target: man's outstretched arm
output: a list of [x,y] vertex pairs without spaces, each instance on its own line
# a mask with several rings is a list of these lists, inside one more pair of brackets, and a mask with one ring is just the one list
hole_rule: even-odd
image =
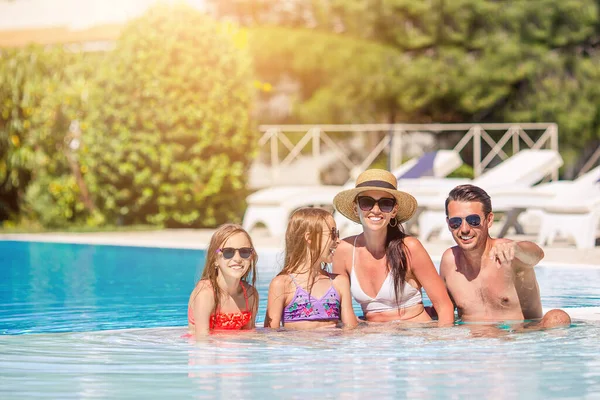
[[[501,264],[513,264],[513,266],[522,267],[533,267],[539,263],[544,257],[544,253],[540,246],[535,243],[528,241],[518,241],[505,240],[501,241],[497,241],[488,254],[492,260],[497,259]],[[517,261],[516,266],[513,260]]]

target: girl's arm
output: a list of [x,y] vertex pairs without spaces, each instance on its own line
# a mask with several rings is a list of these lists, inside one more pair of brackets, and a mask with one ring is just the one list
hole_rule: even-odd
[[255,328],[255,323],[258,310],[259,302],[259,296],[258,292],[253,286],[249,285],[248,284],[249,298],[251,298],[253,302],[251,306],[252,312],[252,316],[251,320],[241,329],[249,330]]
[[288,278],[285,274],[280,276],[276,276],[271,282],[269,287],[267,307],[264,324],[264,328],[278,328],[280,327],[283,310],[285,306],[286,294],[286,288],[288,285]]
[[432,302],[438,317],[438,325],[443,326],[453,325],[454,321],[454,308],[449,296],[445,285],[440,276],[437,272],[429,255],[419,240],[413,237],[406,237],[405,243],[409,250],[409,260],[411,271],[418,281],[423,287]]
[[193,302],[194,327],[195,331],[195,338],[200,339],[209,334],[210,330],[209,322],[215,303],[212,288],[208,285],[203,285],[203,287],[199,288],[198,292]]
[[341,320],[345,328],[355,328],[358,324],[358,320],[354,312],[352,304],[352,299],[350,289],[350,281],[346,275],[337,275],[333,281],[335,288],[338,292],[340,296],[341,310]]

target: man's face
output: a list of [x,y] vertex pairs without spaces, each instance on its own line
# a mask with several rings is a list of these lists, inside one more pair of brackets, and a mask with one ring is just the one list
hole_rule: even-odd
[[457,245],[464,250],[470,250],[478,247],[483,244],[488,236],[488,232],[493,220],[493,214],[491,213],[486,217],[484,213],[482,203],[478,202],[469,202],[451,201],[448,205],[447,225]]

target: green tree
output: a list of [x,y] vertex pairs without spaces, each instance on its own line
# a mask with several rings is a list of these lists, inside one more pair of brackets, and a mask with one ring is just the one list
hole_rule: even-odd
[[81,159],[82,166],[90,171],[84,179],[95,192],[95,203],[109,221],[123,224],[148,223],[170,226],[212,227],[229,220],[239,220],[244,207],[246,174],[256,146],[255,130],[251,129],[250,111],[252,96],[252,70],[244,33],[227,24],[220,24],[187,6],[156,6],[126,27],[116,45],[99,70],[95,89],[90,96],[90,111],[83,137],[83,146],[89,151]]
[[[218,1],[217,13],[234,17],[248,26],[253,36],[271,35],[282,42],[270,49],[258,45],[253,53],[260,77],[266,81],[277,81],[282,74],[290,74],[301,84],[302,90],[297,99],[294,118],[287,122],[357,122],[356,119],[422,122],[505,122],[517,121],[558,122],[563,153],[587,151],[600,145],[600,131],[597,123],[600,106],[596,95],[598,56],[600,41],[600,6],[597,0],[455,0],[413,1],[409,0],[303,1],[269,2],[258,0]],[[385,57],[379,49],[386,47]],[[302,73],[298,73],[298,65],[302,65]],[[269,39],[257,39],[258,44]],[[320,57],[313,56],[320,50]]]

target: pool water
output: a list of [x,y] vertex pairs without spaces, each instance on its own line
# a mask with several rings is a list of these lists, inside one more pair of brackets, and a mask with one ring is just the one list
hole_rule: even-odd
[[[165,249],[19,242],[0,241],[0,399],[29,397],[68,398],[96,397],[107,398],[223,397],[262,398],[266,396],[288,398],[363,398],[368,396],[406,398],[459,398],[479,396],[489,398],[591,398],[600,395],[600,322],[575,320],[571,328],[519,333],[464,326],[448,328],[406,327],[394,324],[351,331],[279,332],[264,330],[213,335],[199,344],[181,338],[187,323],[187,299],[203,268],[204,252],[196,250]],[[544,307],[555,308],[600,307],[600,269],[565,267],[536,267]],[[281,254],[259,251],[259,291],[261,299],[257,326],[263,321],[268,283],[281,264]]]

